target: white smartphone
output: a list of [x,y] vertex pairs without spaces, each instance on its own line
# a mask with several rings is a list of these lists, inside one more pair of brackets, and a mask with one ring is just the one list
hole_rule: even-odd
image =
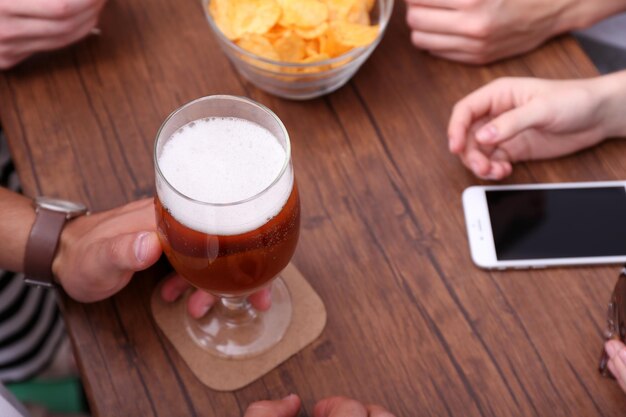
[[626,263],[626,181],[613,181],[499,186],[475,186],[465,189],[462,198],[472,260],[480,267],[504,269],[511,268],[540,268],[552,266]]

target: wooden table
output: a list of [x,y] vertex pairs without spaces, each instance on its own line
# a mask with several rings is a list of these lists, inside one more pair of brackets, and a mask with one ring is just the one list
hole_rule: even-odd
[[[159,268],[137,276],[124,291],[107,301],[85,306],[65,299],[64,312],[94,416],[239,416],[249,402],[298,392],[305,402],[304,415],[311,415],[315,400],[338,393],[383,404],[400,416],[624,416],[626,397],[613,381],[602,379],[596,372],[606,305],[619,268],[615,267],[574,268],[533,271],[489,272],[476,268],[470,260],[460,199],[462,189],[477,182],[447,150],[446,127],[452,103],[489,80],[505,75],[563,78],[596,75],[593,67],[572,39],[561,39],[528,56],[487,67],[469,67],[435,59],[412,49],[404,19],[404,5],[398,0],[390,29],[380,46],[348,86],[325,98],[304,102],[287,101],[265,94],[240,78],[219,49],[197,1],[112,1],[108,5],[101,20],[102,36],[90,38],[72,48],[34,60],[0,76],[1,116],[26,193],[56,196],[85,201],[95,210],[111,208],[153,192],[152,148],[156,130],[170,111],[198,96],[220,93],[246,95],[267,105],[284,121],[291,135],[304,216],[299,247],[294,261],[326,303],[329,315],[328,327],[316,342],[258,381],[234,393],[215,393],[199,383],[152,321],[148,296],[163,272]],[[608,180],[626,177],[626,143],[616,141],[575,156],[551,162],[519,164],[510,182]]]

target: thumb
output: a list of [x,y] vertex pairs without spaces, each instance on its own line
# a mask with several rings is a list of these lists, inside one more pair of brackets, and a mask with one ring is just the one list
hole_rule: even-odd
[[244,417],[296,417],[297,414],[300,408],[301,401],[297,395],[292,394],[280,400],[270,401],[259,401],[251,404],[246,411]]
[[507,140],[512,138],[525,130],[543,125],[547,120],[549,114],[549,110],[543,101],[537,100],[532,100],[522,106],[503,113],[480,128],[475,135],[478,142],[484,145],[493,145]]
[[146,231],[142,232],[125,234],[106,239],[102,244],[99,254],[99,261],[101,269],[105,273],[115,274],[139,271],[147,268],[156,262],[161,254],[161,246],[157,234],[154,232]]
[[362,404],[355,400],[345,397],[332,397],[321,400],[317,403],[314,409],[314,417],[368,417],[368,412]]

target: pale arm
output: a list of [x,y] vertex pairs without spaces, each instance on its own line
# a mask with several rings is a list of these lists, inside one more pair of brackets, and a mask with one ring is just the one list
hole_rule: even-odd
[[499,180],[511,174],[514,162],[560,157],[593,146],[608,138],[626,137],[626,121],[623,110],[626,106],[626,70],[618,73],[592,79],[559,81],[530,78],[505,78],[497,80],[472,93],[454,106],[448,129],[450,151],[458,155],[465,165],[481,178]]
[[4,188],[0,188],[0,243],[0,268],[13,271],[22,272],[24,267],[23,263],[26,244],[30,230],[35,218],[35,212],[33,207],[32,200]]
[[404,0],[408,2],[407,13],[407,21],[411,31],[411,41],[417,47],[443,58],[474,64],[483,64],[530,51],[556,35],[573,30],[585,28],[607,17],[626,10],[626,0],[506,0]]
[[604,19],[616,14],[626,11],[626,0],[583,1],[577,0],[572,3],[572,7],[565,10],[562,22],[563,27],[560,27],[560,32],[586,28]]

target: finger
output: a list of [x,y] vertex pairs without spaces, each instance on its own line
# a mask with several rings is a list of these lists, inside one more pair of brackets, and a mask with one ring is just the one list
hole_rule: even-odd
[[477,176],[484,179],[489,179],[488,176],[491,171],[491,162],[487,156],[477,149],[473,149],[468,152],[466,157],[467,161],[466,166]]
[[346,397],[332,397],[319,401],[316,405],[313,413],[314,417],[367,417],[367,411],[361,403]]
[[217,297],[213,296],[213,295],[201,290],[195,290],[191,295],[188,300],[187,305],[187,310],[190,315],[194,318],[198,319],[203,317],[217,301]]
[[616,340],[610,340],[605,345],[605,349],[610,358],[609,363],[609,367],[616,379],[620,382],[620,386],[626,391],[626,346],[622,343]]
[[55,50],[71,44],[85,37],[97,23],[97,16],[90,16],[89,18],[71,31],[54,36],[47,36],[31,39],[22,39],[13,43],[13,48],[19,51],[20,53],[27,52],[31,54],[42,51]]
[[444,59],[452,61],[459,62],[472,65],[484,65],[492,62],[500,58],[499,56],[494,56],[490,55],[467,52],[455,51],[429,51],[433,56]]
[[407,4],[417,6],[422,6],[436,8],[443,8],[458,9],[463,5],[462,1],[458,0],[406,0]]
[[267,311],[271,306],[271,287],[267,287],[251,295],[248,300],[252,305],[255,309],[262,311]]
[[514,162],[514,161],[508,151],[506,150],[502,147],[499,147],[494,150],[490,156],[491,161],[510,162]]
[[[611,360],[608,361],[607,367],[612,375],[615,376],[617,372],[615,367],[615,363]],[[620,380],[616,378],[616,380],[621,389],[625,391],[623,392],[626,392],[626,384],[622,384]]]
[[476,138],[480,143],[492,145],[508,140],[528,129],[540,127],[546,123],[550,114],[550,110],[543,100],[534,99],[523,105],[508,111],[501,114],[479,129],[476,133]]
[[505,78],[501,78],[486,85],[469,94],[454,105],[448,126],[449,147],[451,152],[458,154],[464,151],[470,141],[468,135],[470,129],[479,131],[489,124],[485,121],[493,113],[498,114],[512,109],[514,105],[511,92],[511,81]]
[[469,35],[470,31],[468,29],[470,26],[467,18],[465,14],[455,9],[446,9],[416,6],[410,6],[407,11],[406,21],[408,25],[411,29],[423,32],[430,32],[442,34],[463,35]]
[[156,225],[155,208],[153,199],[144,199],[126,205],[122,207],[120,211],[115,213],[113,217],[118,217],[123,214],[124,216],[134,220],[145,219],[140,223],[143,224]]
[[436,51],[467,51],[465,52],[479,51],[482,47],[482,43],[475,39],[456,35],[435,33],[418,30],[413,30],[411,33],[411,41],[416,48],[427,50],[431,52]]
[[487,180],[501,180],[512,174],[512,164],[507,160],[502,160],[494,159],[493,155],[489,157],[478,149],[474,149],[462,157],[463,164],[475,174],[479,178]]
[[63,35],[67,35],[74,33],[88,21],[92,19],[97,18],[98,14],[96,10],[89,10],[64,20],[47,19],[27,17],[13,17],[8,19],[4,22],[3,39],[5,43],[9,41],[13,42],[35,40],[39,38],[52,37],[57,37]]
[[473,114],[471,109],[462,101],[454,105],[448,126],[448,144],[450,152],[456,154],[460,154],[465,151],[467,145],[468,137],[467,137],[469,129],[473,120]]
[[511,175],[513,170],[513,164],[514,160],[509,152],[503,148],[498,148],[491,154],[490,158],[493,164],[499,164],[503,173],[502,177],[496,179],[502,179]]
[[164,301],[169,302],[173,302],[177,300],[190,286],[181,276],[177,274],[173,274],[172,276],[168,277],[162,286],[160,291],[161,297]]
[[138,211],[145,210],[147,207],[154,208],[154,197],[149,197],[131,202],[123,206],[119,210],[122,212]]
[[21,53],[21,54],[6,56],[0,56],[0,70],[8,69],[18,64],[27,58],[32,54],[28,53]]
[[510,163],[505,161],[495,161],[491,160],[489,173],[486,175],[486,179],[493,180],[501,180],[508,176],[512,173],[512,167]]
[[393,414],[381,407],[377,405],[368,405],[367,408],[368,413],[368,417],[395,417]]
[[467,129],[470,123],[459,119],[460,116],[455,116],[458,118],[455,120],[451,119],[449,123],[448,130],[448,147],[450,152],[454,154],[459,154],[463,152],[465,148],[467,139]]
[[301,406],[301,402],[298,396],[294,394],[292,394],[280,400],[270,401],[261,401],[251,404],[246,411],[244,417],[296,417]]
[[507,177],[513,173],[513,164],[509,161],[494,161],[493,164],[497,164],[500,168],[500,172],[503,174],[496,178],[500,180]]
[[32,0],[28,1],[20,1],[10,2],[11,8],[6,12],[12,16],[35,17],[49,19],[64,19],[79,14],[84,11],[90,9],[95,9],[100,10],[104,4],[106,0]]
[[618,355],[610,360],[608,365],[609,369],[613,375],[616,379],[622,389],[626,392],[626,363]]
[[126,214],[132,214],[138,212],[143,214],[143,216],[150,217],[148,214],[150,212],[154,213],[155,209],[154,204],[154,198],[146,198],[131,202],[120,207],[103,212],[95,213],[94,215],[100,216],[104,219],[113,219],[117,218],[121,215]]
[[459,155],[465,166],[481,178],[485,176],[489,171],[489,159],[488,157],[494,150],[479,145],[476,141],[474,135],[476,130],[483,126],[485,122],[485,118],[478,118],[472,122],[467,134],[466,143],[463,150]]
[[469,145],[470,139],[468,135],[472,127],[483,118],[489,114],[491,106],[491,100],[492,92],[484,87],[473,92],[458,102],[454,105],[448,126],[449,147],[451,152],[457,154],[464,152]]
[[605,350],[610,360],[614,357],[624,348],[624,344],[621,342],[617,340],[608,340],[605,344]]
[[94,243],[93,246],[97,245],[98,255],[95,260],[99,264],[94,266],[101,272],[101,276],[112,275],[118,275],[121,273],[133,272],[145,269],[156,262],[161,254],[161,246],[157,234],[151,231],[145,231],[137,233],[131,233],[120,235]]
[[459,154],[459,156],[464,166],[468,169],[472,171],[473,171],[472,167],[471,162],[468,157],[470,155],[470,151],[469,150],[465,150],[463,153]]
[[105,212],[95,214],[89,217],[97,218],[99,222],[113,234],[117,233],[121,234],[133,230],[137,231],[148,230],[154,231],[157,229],[155,213],[153,204],[139,203],[131,203],[133,207],[129,208],[130,205],[124,206],[120,209],[116,209]]

